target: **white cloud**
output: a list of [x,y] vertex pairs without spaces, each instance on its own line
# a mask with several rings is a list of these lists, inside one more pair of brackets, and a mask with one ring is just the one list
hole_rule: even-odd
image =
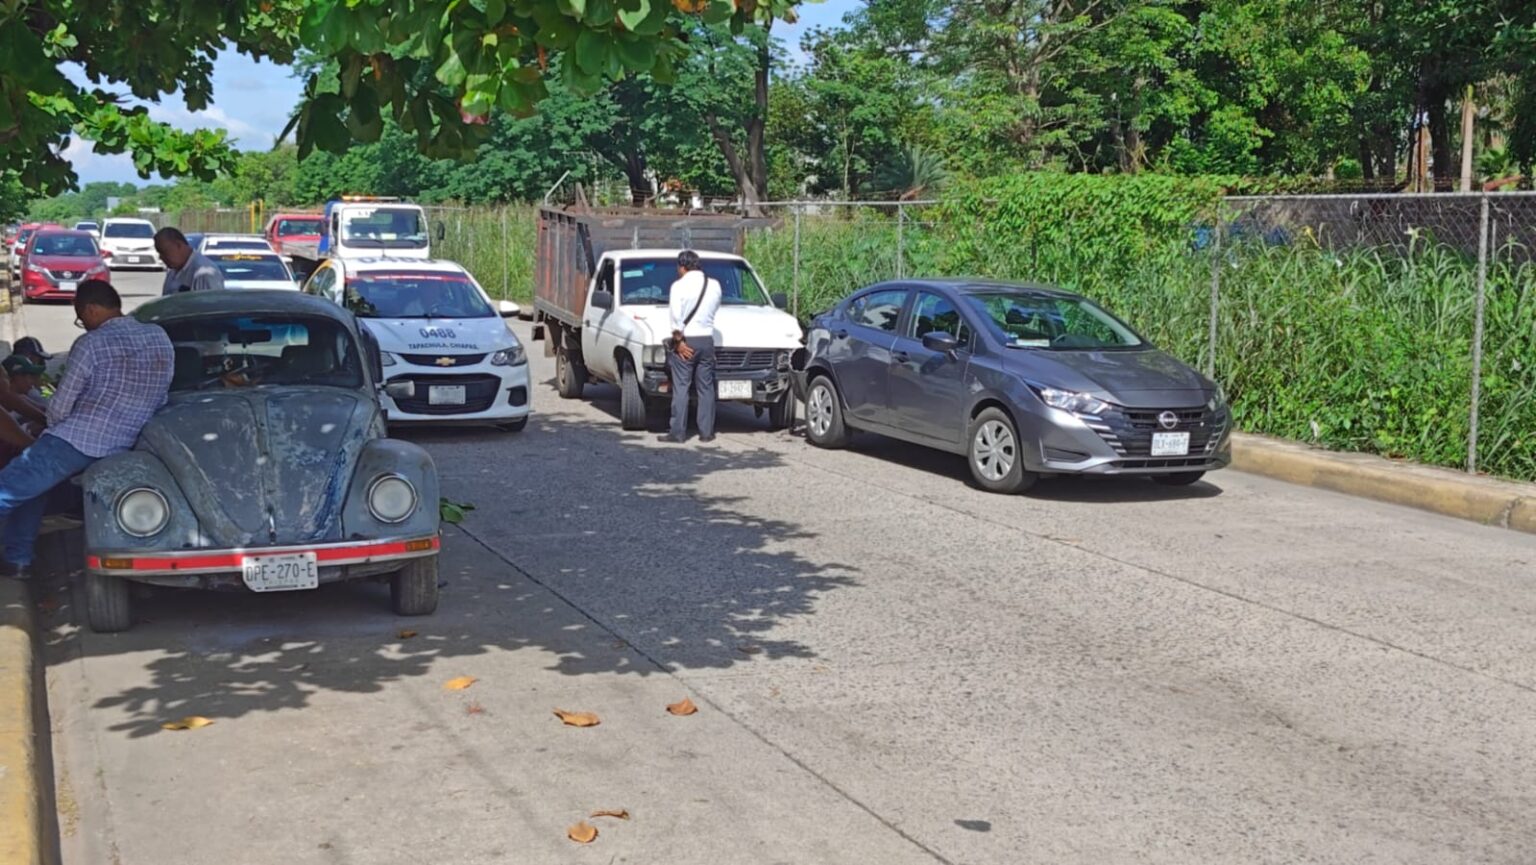
[[186,130],[193,130],[201,128],[221,128],[228,131],[232,139],[248,148],[258,148],[270,145],[270,137],[279,130],[267,131],[238,118],[233,117],[215,104],[200,112],[193,112],[182,106],[162,104],[148,105],[148,114],[152,119]]

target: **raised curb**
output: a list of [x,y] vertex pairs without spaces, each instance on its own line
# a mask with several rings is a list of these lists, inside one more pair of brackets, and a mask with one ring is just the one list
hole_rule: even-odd
[[36,659],[34,655],[33,616],[29,590],[27,585],[0,577],[0,865],[41,865],[44,860],[41,767],[38,763],[35,696],[38,692]]
[[1457,518],[1528,533],[1536,533],[1536,485],[1499,480],[1411,463],[1397,462],[1373,455],[1327,451],[1292,442],[1242,433],[1234,435],[1232,446],[1232,468],[1297,484],[1321,488],[1415,508]]

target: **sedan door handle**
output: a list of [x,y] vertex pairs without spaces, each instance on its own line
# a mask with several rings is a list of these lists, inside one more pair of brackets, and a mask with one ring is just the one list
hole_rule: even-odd
[[840,329],[833,332],[833,336],[838,339],[844,339],[848,337],[848,331],[845,329]]
[[892,356],[893,360],[898,363],[906,363],[911,359],[908,353],[904,351],[893,351]]

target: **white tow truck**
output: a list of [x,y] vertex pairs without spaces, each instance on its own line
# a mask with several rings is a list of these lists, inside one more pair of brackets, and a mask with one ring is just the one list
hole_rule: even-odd
[[344,196],[325,204],[323,231],[316,242],[291,241],[284,244],[284,251],[293,261],[295,270],[305,276],[314,271],[322,261],[332,258],[346,259],[379,258],[427,260],[431,258],[431,240],[426,212],[419,205],[394,198],[367,196]]

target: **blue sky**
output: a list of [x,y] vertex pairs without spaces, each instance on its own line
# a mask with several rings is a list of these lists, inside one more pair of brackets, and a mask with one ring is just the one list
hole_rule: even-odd
[[[282,130],[302,90],[302,83],[291,75],[289,69],[230,52],[218,57],[214,66],[214,103],[204,112],[191,112],[177,95],[149,107],[152,116],[181,128],[225,128],[241,149],[262,149],[268,147]],[[830,28],[839,25],[844,15],[858,6],[861,0],[825,0],[804,3],[800,8],[800,20],[791,26],[777,21],[773,30],[794,56],[798,58],[801,35],[816,27]],[[127,156],[94,154],[88,142],[75,139],[64,153],[79,174],[80,182],[109,181],[142,183]]]

